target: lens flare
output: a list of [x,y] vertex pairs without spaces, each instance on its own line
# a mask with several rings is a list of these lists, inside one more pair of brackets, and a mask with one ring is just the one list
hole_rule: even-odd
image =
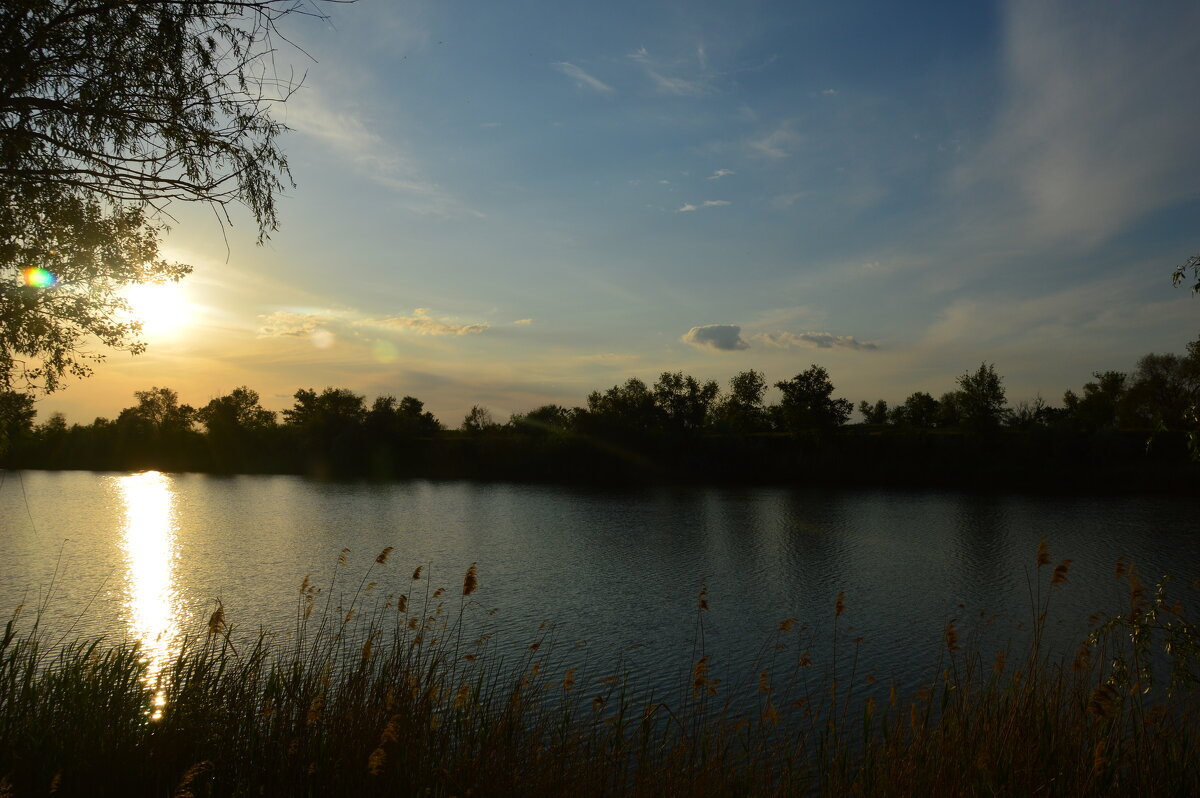
[[47,270],[39,267],[27,267],[23,272],[23,280],[25,285],[37,288],[45,288],[53,286],[57,281],[55,276]]

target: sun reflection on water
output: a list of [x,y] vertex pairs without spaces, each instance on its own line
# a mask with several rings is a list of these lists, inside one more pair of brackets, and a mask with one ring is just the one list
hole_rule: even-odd
[[174,566],[176,558],[176,527],[171,480],[168,476],[153,471],[118,478],[116,481],[125,504],[125,523],[122,541],[126,556],[128,593],[126,597],[131,634],[139,643],[147,667],[146,681],[154,690],[154,707],[150,718],[157,720],[161,717],[166,696],[158,683],[162,670],[176,652],[181,630],[178,606],[180,597],[174,583]]

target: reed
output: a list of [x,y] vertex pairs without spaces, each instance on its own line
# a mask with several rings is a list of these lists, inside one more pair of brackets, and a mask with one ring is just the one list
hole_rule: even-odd
[[[1023,652],[982,650],[976,628],[949,621],[928,684],[907,696],[862,667],[858,639],[846,643],[844,625],[855,609],[840,593],[830,610],[834,645],[828,662],[813,662],[817,631],[793,618],[783,619],[763,645],[745,701],[733,702],[739,686],[723,684],[703,643],[707,590],[697,600],[694,657],[676,695],[653,697],[636,691],[637,675],[618,663],[573,662],[549,628],[503,657],[488,634],[476,564],[466,571],[461,592],[434,589],[427,564],[396,577],[388,568],[389,548],[376,557],[343,607],[332,599],[339,569],[324,592],[306,578],[298,593],[295,633],[286,640],[240,633],[219,602],[203,634],[187,639],[153,685],[137,647],[92,641],[49,645],[35,620],[27,630],[15,614],[0,637],[0,795],[238,796],[281,795],[580,796],[1198,794],[1200,634],[1162,582],[1150,591],[1124,561],[1116,568],[1126,596],[1120,613],[1098,617],[1072,656],[1053,655],[1043,638],[1054,593],[1068,588],[1069,559],[1052,568],[1048,545],[1041,546],[1030,586],[1033,633]],[[152,706],[159,689],[166,703]]]

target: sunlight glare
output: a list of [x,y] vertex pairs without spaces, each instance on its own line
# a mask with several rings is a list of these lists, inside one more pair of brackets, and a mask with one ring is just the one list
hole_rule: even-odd
[[188,302],[183,285],[178,282],[136,284],[128,287],[121,292],[123,297],[129,302],[130,308],[129,319],[142,322],[143,334],[148,337],[165,337],[178,332],[190,323],[194,314],[194,307]]
[[158,676],[176,653],[181,632],[178,615],[179,597],[173,580],[176,526],[170,477],[153,471],[116,478],[125,506],[126,516],[123,540],[127,564],[129,624],[133,636],[139,643],[147,667],[146,682],[154,691],[152,719],[161,719],[165,698]]

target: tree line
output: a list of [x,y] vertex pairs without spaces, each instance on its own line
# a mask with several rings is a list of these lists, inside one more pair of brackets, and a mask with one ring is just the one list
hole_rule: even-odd
[[955,388],[939,396],[918,390],[899,403],[860,401],[861,424],[849,424],[855,406],[838,396],[827,369],[815,364],[789,379],[776,382],[780,400],[770,405],[766,399],[769,384],[763,372],[748,370],[734,375],[725,387],[681,372],[664,372],[653,385],[635,377],[587,396],[585,406],[544,405],[497,423],[487,408],[475,405],[454,429],[442,423],[416,397],[384,395],[371,400],[346,388],[298,389],[291,407],[279,413],[264,409],[258,392],[244,385],[197,408],[181,402],[174,389],[155,387],[134,393],[135,403],[111,419],[69,425],[60,413],[37,425],[33,394],[0,393],[0,444],[8,467],[193,470],[221,473],[299,473],[319,476],[559,478],[696,478],[761,480],[864,475],[889,463],[933,475],[960,467],[1026,469],[1034,458],[1126,466],[1146,460],[1148,452],[1163,462],[1180,463],[1190,433],[1194,442],[1200,398],[1200,339],[1188,344],[1186,354],[1147,354],[1132,372],[1100,371],[1078,391],[1067,390],[1059,407],[1038,398],[1009,406],[1002,378],[989,362],[957,377]]

